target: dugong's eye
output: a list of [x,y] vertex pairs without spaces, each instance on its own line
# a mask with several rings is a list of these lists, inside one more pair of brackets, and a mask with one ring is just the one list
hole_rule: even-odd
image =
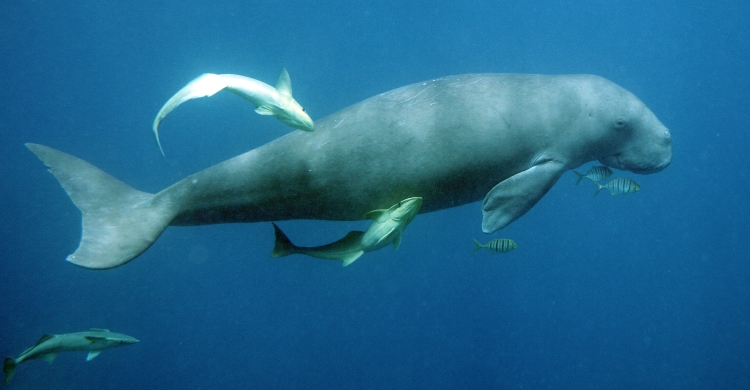
[[621,129],[627,126],[627,120],[623,117],[619,117],[615,119],[614,124],[614,128],[619,129]]

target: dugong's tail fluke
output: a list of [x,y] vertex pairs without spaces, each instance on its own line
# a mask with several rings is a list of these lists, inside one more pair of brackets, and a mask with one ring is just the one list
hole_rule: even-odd
[[16,365],[15,361],[13,358],[9,357],[5,359],[4,364],[4,368],[3,370],[5,374],[4,383],[6,385],[10,382],[13,377],[14,372]]
[[135,190],[94,166],[78,158],[42,145],[27,143],[26,146],[42,160],[66,191],[74,203],[82,213],[82,237],[78,249],[67,257],[68,261],[83,267],[95,269],[104,269],[119,266],[138,256],[152,244],[171,221],[174,215],[165,204],[160,207],[155,195]]

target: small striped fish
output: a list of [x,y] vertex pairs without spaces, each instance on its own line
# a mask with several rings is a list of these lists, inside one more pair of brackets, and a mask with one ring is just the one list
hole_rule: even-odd
[[609,168],[605,166],[594,166],[589,169],[585,174],[581,174],[576,171],[572,171],[579,177],[576,183],[577,186],[584,177],[596,183],[597,182],[606,179],[612,175],[613,171]]
[[613,195],[627,194],[634,193],[640,190],[640,186],[632,180],[624,178],[616,178],[607,183],[603,185],[596,183],[598,188],[594,195],[595,197],[601,189],[605,188]]
[[512,240],[503,238],[504,239],[494,239],[485,244],[482,244],[475,239],[473,240],[476,246],[475,250],[471,253],[473,254],[480,249],[484,248],[491,253],[505,253],[513,250],[517,248],[517,244]]

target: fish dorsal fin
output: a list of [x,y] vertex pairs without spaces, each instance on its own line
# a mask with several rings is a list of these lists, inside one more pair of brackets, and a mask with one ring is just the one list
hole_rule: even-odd
[[374,210],[367,213],[363,216],[367,219],[370,219],[380,223],[387,221],[390,217],[390,209],[377,209],[379,210]]
[[87,362],[92,360],[98,356],[102,351],[103,350],[90,350],[86,358],[86,360]]
[[101,328],[90,328],[90,331],[95,332],[105,332],[110,333],[110,330]]
[[486,196],[482,204],[482,211],[483,215],[482,228],[485,233],[491,233],[506,226],[520,217],[533,207],[549,190],[564,172],[563,164],[551,160],[547,160],[512,176],[504,180],[491,189]]
[[291,97],[292,95],[292,87],[290,77],[287,70],[283,68],[277,80],[275,88],[280,95]]
[[50,353],[40,356],[40,358],[46,361],[50,364],[52,364],[54,361],[57,355],[57,353]]
[[24,355],[28,353],[41,344],[46,341],[56,336],[54,335],[48,334],[44,334],[34,345],[28,348],[22,352],[19,356]]
[[54,337],[56,335],[48,334],[44,334],[35,344],[35,346],[40,344]]

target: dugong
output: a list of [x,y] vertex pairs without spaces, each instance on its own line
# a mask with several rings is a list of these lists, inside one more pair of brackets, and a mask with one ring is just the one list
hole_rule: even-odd
[[168,225],[197,225],[236,222],[255,222],[297,219],[360,220],[371,210],[383,209],[411,197],[423,197],[420,214],[482,200],[482,230],[488,234],[509,225],[535,205],[564,172],[596,159],[605,166],[642,174],[658,172],[668,166],[672,157],[670,132],[636,96],[610,81],[594,75],[465,74],[435,79],[399,88],[359,102],[316,122],[315,133],[293,132],[255,149],[191,175],[154,195],[135,190],[82,160],[46,146],[26,144],[49,168],[84,215],[81,245],[66,259],[82,267],[101,269],[122,265],[145,251]]

